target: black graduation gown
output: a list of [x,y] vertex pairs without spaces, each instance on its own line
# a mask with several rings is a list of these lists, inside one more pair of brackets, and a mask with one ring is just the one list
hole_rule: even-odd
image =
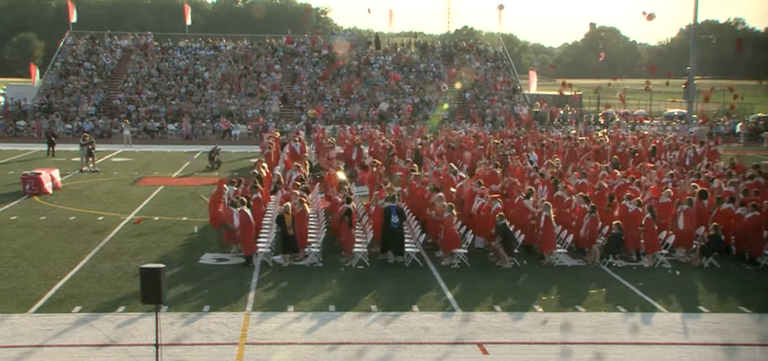
[[382,240],[386,244],[385,248],[393,252],[393,255],[397,257],[402,257],[405,252],[405,228],[406,216],[404,210],[399,205],[391,206],[385,206],[383,214],[382,230],[381,234]]

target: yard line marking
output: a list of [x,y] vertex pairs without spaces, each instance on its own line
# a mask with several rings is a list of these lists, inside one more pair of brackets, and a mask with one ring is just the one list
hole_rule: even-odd
[[486,348],[485,348],[483,344],[479,344],[478,342],[477,346],[480,351],[483,355],[489,355],[489,353]]
[[698,306],[697,308],[701,311],[705,313],[709,313],[710,311],[704,307],[702,306]]
[[452,294],[443,280],[427,254],[424,250],[420,248],[421,254],[437,281],[455,312],[462,312],[458,304]]
[[69,218],[70,221],[75,219],[77,217],[73,216]]
[[10,171],[9,174],[14,174],[14,172],[12,171]]
[[541,308],[539,305],[535,305],[533,306],[536,311],[539,312],[543,312],[542,306]]
[[168,306],[162,306],[160,310],[160,312],[167,312],[168,308]]
[[329,312],[335,312],[336,310],[334,305],[330,305],[329,308]]
[[627,310],[621,306],[616,306],[616,307],[620,312],[625,313],[627,312]]
[[496,312],[502,312],[502,309],[499,307],[501,306],[495,305],[493,307]]
[[372,312],[378,312],[377,306],[373,305],[371,306],[370,307]]
[[207,305],[203,307],[203,312],[208,312],[210,311],[210,307],[211,306]]
[[10,217],[10,220],[14,220],[17,219],[17,216],[14,216]]
[[412,311],[415,312],[419,312],[419,310],[418,306],[414,305],[412,307]]
[[155,222],[156,221],[159,220],[159,217],[154,217]]
[[74,307],[71,312],[72,313],[79,313],[81,309],[81,307],[79,306],[75,307]]
[[752,311],[744,307],[740,306],[738,308],[742,311],[746,313],[752,313]]
[[[1,208],[0,207],[0,212],[2,212],[10,208],[30,197],[27,195],[25,195],[23,196],[17,200]],[[115,155],[119,154],[123,150],[118,150],[96,161],[97,164]],[[67,179],[79,173],[75,172],[68,174],[61,178],[62,181]]]
[[294,306],[288,306],[287,308],[287,312],[294,312]]
[[236,356],[236,361],[243,361],[244,357],[246,343],[247,341],[250,324],[251,313],[253,309],[256,288],[257,288],[261,262],[255,264],[247,300],[246,307],[243,318]]
[[617,275],[611,270],[604,266],[600,266],[603,270],[634,292],[639,296],[648,302],[655,307],[661,312],[668,313],[669,311],[646,295],[638,289]]
[[18,155],[14,156],[1,160],[0,159],[0,164],[5,163],[12,160],[20,158],[38,151],[39,150],[34,150]]
[[41,219],[39,220],[44,220],[48,217],[43,216],[39,218]]
[[98,217],[97,220],[99,220],[99,221],[104,219],[104,217],[102,216],[100,217]]
[[[43,296],[27,313],[34,313],[46,302],[70,279],[102,248],[127,224],[132,221],[135,216],[165,187],[161,186],[156,190],[127,217],[100,243],[87,255],[66,275]],[[175,177],[188,166],[192,162],[187,162],[172,176]],[[202,152],[199,152],[195,157],[199,156]]]
[[115,311],[118,313],[122,313],[125,309],[127,307],[123,306],[121,306]]
[[187,217],[182,217],[182,220],[185,221],[187,220]]

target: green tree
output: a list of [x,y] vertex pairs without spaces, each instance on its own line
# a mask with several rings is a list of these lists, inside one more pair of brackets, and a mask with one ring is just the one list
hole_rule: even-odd
[[43,59],[45,51],[45,43],[34,33],[28,32],[18,34],[12,38],[5,50],[5,58],[8,65],[15,75],[23,77],[28,76],[29,62],[39,66]]

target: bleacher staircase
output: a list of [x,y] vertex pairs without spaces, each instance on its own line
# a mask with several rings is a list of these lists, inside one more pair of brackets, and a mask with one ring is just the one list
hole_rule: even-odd
[[108,115],[117,116],[116,112],[117,110],[113,105],[114,100],[116,100],[119,94],[120,87],[126,75],[134,49],[131,47],[124,48],[121,56],[117,63],[117,64],[111,75],[106,101],[106,112]]
[[294,76],[293,72],[294,66],[295,54],[288,52],[283,55],[281,64],[282,82],[282,91],[287,94],[288,102],[287,104],[281,104],[280,115],[280,120],[287,122],[292,122],[294,115],[294,96],[292,88],[294,81]]

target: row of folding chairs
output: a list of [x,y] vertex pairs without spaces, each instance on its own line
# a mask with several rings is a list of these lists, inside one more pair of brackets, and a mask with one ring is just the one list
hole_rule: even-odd
[[[426,235],[422,230],[420,224],[406,204],[403,208],[406,215],[406,219],[404,222],[405,244],[404,263],[406,267],[414,261],[423,267],[423,265],[416,255],[423,252],[421,247]],[[425,253],[421,254],[426,257]]]
[[305,249],[306,259],[300,263],[309,266],[322,266],[322,247],[324,238],[326,234],[326,221],[325,212],[322,206],[321,198],[319,195],[319,184],[316,184],[308,196],[308,202],[310,210],[309,217],[308,244]]
[[372,226],[367,214],[364,204],[360,201],[359,197],[354,196],[353,200],[356,218],[355,233],[355,244],[353,248],[352,261],[352,267],[356,267],[361,262],[365,263],[366,266],[370,266],[370,263],[368,251],[369,245],[373,238]]
[[[255,264],[259,264],[264,260],[272,267],[274,252],[274,241],[277,228],[275,224],[276,217],[279,212],[280,205],[279,203],[283,193],[282,191],[278,191],[277,193],[271,196],[270,201],[267,205],[260,234],[257,237],[256,243],[257,247],[256,258]],[[282,174],[286,155],[283,153],[280,158],[278,164],[274,169],[272,174]]]
[[282,196],[282,190],[273,195],[267,205],[262,227],[260,234],[257,237],[256,244],[257,246],[256,259],[255,263],[259,265],[262,261],[266,261],[272,267],[274,251],[273,249],[276,230],[275,220],[279,210],[280,205],[279,203]]

